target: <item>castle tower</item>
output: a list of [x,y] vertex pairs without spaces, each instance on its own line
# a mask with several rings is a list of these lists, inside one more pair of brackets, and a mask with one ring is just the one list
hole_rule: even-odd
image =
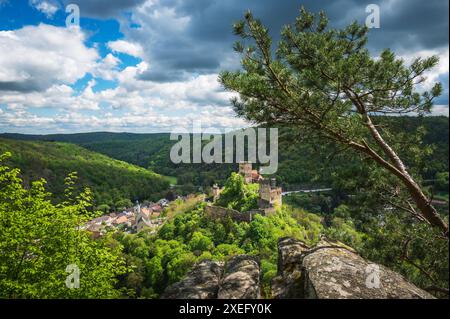
[[252,183],[252,163],[248,162],[242,162],[240,163],[239,164],[239,174],[243,176],[244,178],[244,182],[248,184],[248,183]]
[[260,182],[259,189],[259,195],[260,199],[265,201],[268,203],[272,202],[271,201],[271,188],[270,181],[268,180],[263,180]]
[[282,190],[280,187],[276,187],[276,182],[275,178],[270,180],[261,180],[259,184],[259,198],[258,205],[259,203],[259,208],[264,210],[267,216],[275,212],[275,206],[281,207],[282,203]]

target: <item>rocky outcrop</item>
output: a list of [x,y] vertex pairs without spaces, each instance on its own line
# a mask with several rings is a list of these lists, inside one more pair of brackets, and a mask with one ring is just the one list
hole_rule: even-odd
[[[351,248],[341,243],[324,239],[314,247],[309,247],[301,241],[291,238],[281,238],[278,243],[278,274],[272,283],[272,294],[274,298],[283,299],[425,299],[434,297],[410,283],[402,276],[380,265],[369,262],[360,256]],[[255,299],[260,298],[260,271],[259,262],[253,257],[242,255],[233,257],[226,264],[210,261],[204,261],[196,265],[190,273],[181,281],[169,287],[161,298],[184,299]]]
[[248,256],[243,255],[232,258],[226,265],[225,269],[225,273],[220,285],[218,296],[219,299],[257,299],[260,295],[260,286],[259,282],[260,278],[260,270],[258,262],[254,259]]
[[323,239],[315,248],[308,248],[303,242],[289,238],[284,238],[279,240],[279,275],[273,282],[273,294],[275,298],[336,299],[424,299],[433,298],[433,296],[410,283],[402,276],[381,265],[371,263],[360,256],[351,248],[340,243]]
[[166,299],[256,299],[260,297],[260,270],[259,263],[255,258],[244,255],[232,257],[226,264],[207,260],[196,265],[186,276],[183,280],[168,287],[161,298]]
[[278,276],[272,281],[272,295],[288,299],[292,299],[303,298],[300,294],[301,289],[300,284],[300,278],[302,271],[301,259],[303,252],[309,250],[309,247],[304,243],[292,238],[283,238],[279,240],[278,249]]
[[223,271],[223,263],[216,262],[205,260],[194,267],[187,275],[184,280],[174,284],[167,289],[161,297],[164,299],[212,299],[217,298],[219,284]]

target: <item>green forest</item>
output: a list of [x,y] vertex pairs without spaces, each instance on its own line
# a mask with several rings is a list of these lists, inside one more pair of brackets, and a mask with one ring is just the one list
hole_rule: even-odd
[[146,169],[121,161],[112,159],[104,155],[90,151],[77,145],[57,142],[17,141],[0,138],[0,153],[11,152],[12,156],[8,159],[7,163],[21,170],[21,176],[25,185],[29,187],[32,182],[42,178],[46,180],[46,189],[53,194],[54,199],[58,201],[62,199],[65,187],[64,180],[71,172],[76,172],[78,176],[78,187],[91,187],[93,194],[93,203],[97,209],[104,211],[115,210],[131,207],[136,200],[157,200],[164,197],[169,187],[169,182],[166,178]]
[[[235,222],[230,219],[212,220],[204,214],[205,203],[199,200],[188,207],[180,200],[175,201],[164,213],[169,219],[156,234],[143,231],[137,234],[128,234],[118,230],[111,230],[107,235],[93,241],[87,232],[76,228],[81,223],[99,215],[91,213],[92,192],[88,189],[80,190],[75,187],[77,180],[72,175],[65,179],[66,188],[63,202],[53,205],[42,181],[33,182],[31,188],[23,188],[18,169],[12,169],[3,164],[0,168],[0,181],[2,188],[0,199],[0,250],[7,252],[0,257],[2,279],[0,283],[1,298],[158,298],[167,286],[182,279],[196,262],[206,259],[223,261],[235,255],[248,254],[256,257],[261,261],[263,298],[271,298],[271,281],[277,273],[277,242],[279,238],[288,236],[300,239],[309,244],[315,244],[323,234],[333,240],[339,240],[354,248],[363,256],[392,267],[423,288],[431,286],[448,287],[448,247],[446,241],[422,240],[429,230],[419,223],[404,224],[397,211],[390,211],[382,215],[371,215],[365,206],[351,206],[352,202],[343,203],[329,214],[311,213],[301,207],[300,202],[287,204],[279,208],[276,214],[266,217],[256,215],[252,222]],[[225,184],[224,195],[217,204],[241,211],[252,208],[259,184],[244,184],[242,176],[233,173]],[[64,270],[66,264],[76,264],[83,270],[83,289],[65,290],[64,279],[67,274]],[[413,244],[409,249],[409,260],[400,259],[402,253],[398,243],[405,235],[412,236]],[[42,238],[46,243],[33,241],[32,238]],[[1,159],[4,163],[11,154],[6,154]],[[30,252],[34,255],[24,259],[23,255]],[[318,199],[302,198],[308,203]],[[386,223],[381,227],[380,216]],[[327,200],[326,195],[318,200]],[[89,285],[84,284],[84,280],[89,280]]]

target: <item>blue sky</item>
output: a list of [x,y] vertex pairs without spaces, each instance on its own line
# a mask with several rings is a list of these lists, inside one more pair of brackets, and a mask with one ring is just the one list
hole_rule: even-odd
[[[192,121],[202,119],[202,126],[222,129],[234,129],[248,124],[235,117],[229,101],[233,94],[222,90],[216,78],[220,70],[239,68],[239,59],[231,48],[235,39],[231,31],[231,24],[240,18],[245,10],[250,9],[268,25],[275,39],[282,25],[293,21],[301,4],[312,11],[325,10],[334,26],[343,26],[355,20],[364,21],[366,16],[365,8],[370,3],[377,3],[381,9],[381,28],[371,30],[369,47],[374,54],[389,46],[408,61],[415,57],[436,54],[441,57],[441,63],[429,77],[431,81],[442,81],[445,88],[445,94],[437,100],[434,114],[448,115],[448,1],[388,0],[379,1],[351,0],[281,1],[259,0],[81,0],[0,0],[0,132],[11,132],[41,134],[99,131],[168,132],[179,126],[189,127]],[[66,24],[66,5],[76,3],[80,10],[80,26],[68,28]]]

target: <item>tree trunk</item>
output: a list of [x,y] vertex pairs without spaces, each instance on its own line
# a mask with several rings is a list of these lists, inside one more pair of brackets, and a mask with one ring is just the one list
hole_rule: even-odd
[[[410,175],[402,161],[392,148],[387,144],[372,122],[369,116],[366,113],[366,124],[370,131],[372,136],[388,157],[390,159],[391,163],[386,162],[382,157],[377,154],[372,150],[370,152],[371,157],[381,164],[398,177],[399,177],[408,190],[411,196],[422,215],[431,225],[440,229],[448,238],[449,232],[448,226],[440,216],[436,209],[431,204],[431,200],[429,200],[420,187]],[[385,164],[392,164],[393,165],[387,165]]]
[[351,146],[367,154],[384,167],[399,178],[403,182],[415,203],[421,214],[431,225],[441,230],[448,239],[449,235],[449,231],[448,226],[436,210],[431,204],[431,200],[429,200],[420,187],[410,175],[401,159],[382,137],[373,123],[364,104],[356,93],[350,90],[346,91],[347,96],[352,102],[363,117],[365,121],[365,124],[369,130],[371,135],[377,144],[383,151],[390,161],[386,160],[375,151],[365,142],[363,146],[357,143],[350,143]]

